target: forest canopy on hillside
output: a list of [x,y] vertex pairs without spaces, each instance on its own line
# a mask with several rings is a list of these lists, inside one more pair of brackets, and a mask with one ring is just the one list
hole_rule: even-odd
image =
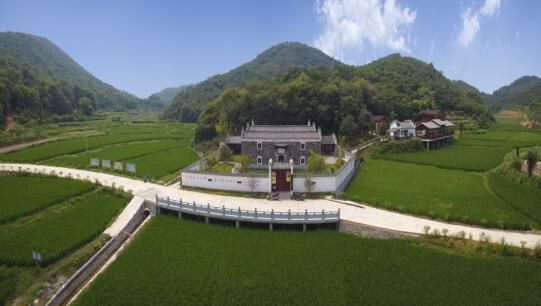
[[334,132],[346,138],[366,134],[370,128],[370,114],[376,114],[401,119],[415,118],[416,113],[421,109],[434,108],[471,115],[476,119],[481,126],[487,126],[493,119],[490,111],[481,96],[474,91],[468,91],[448,80],[430,64],[424,63],[415,59],[398,55],[392,55],[367,65],[358,67],[348,66],[338,66],[331,69],[299,69],[292,71],[281,77],[263,82],[249,82],[240,87],[227,89],[207,106],[199,118],[196,133],[196,140],[203,141],[223,136],[230,131],[238,134],[241,127],[253,117],[260,124],[304,124],[309,118],[323,128],[324,133]]

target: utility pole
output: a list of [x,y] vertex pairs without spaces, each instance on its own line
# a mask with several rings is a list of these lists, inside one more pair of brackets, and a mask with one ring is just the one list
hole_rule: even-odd
[[87,153],[88,151],[88,144],[87,139],[88,135],[85,135],[85,147]]

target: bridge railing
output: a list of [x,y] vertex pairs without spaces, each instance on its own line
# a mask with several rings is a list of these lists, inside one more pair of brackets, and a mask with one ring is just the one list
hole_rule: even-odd
[[215,206],[200,204],[193,202],[187,202],[180,200],[175,200],[168,197],[161,197],[156,194],[156,203],[157,207],[188,213],[206,216],[213,218],[221,218],[234,219],[242,221],[262,221],[277,222],[298,223],[309,222],[311,223],[340,221],[340,208],[336,211],[327,211],[323,209],[320,211],[309,211],[305,210],[304,212],[278,211],[271,210],[269,211],[261,211],[256,209],[252,210],[243,210],[239,208],[235,209]]

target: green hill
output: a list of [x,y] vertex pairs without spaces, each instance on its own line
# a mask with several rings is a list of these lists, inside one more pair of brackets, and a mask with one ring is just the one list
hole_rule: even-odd
[[528,114],[528,118],[535,120],[541,120],[541,78],[534,76],[523,76],[510,84],[499,89],[493,92],[487,100],[493,110],[499,110],[506,107],[510,108],[517,107],[524,109]]
[[188,88],[193,85],[184,85],[177,87],[172,87],[166,88],[160,91],[149,96],[144,102],[145,106],[150,107],[154,109],[162,109],[171,103],[178,93]]
[[242,86],[245,82],[254,80],[258,81],[270,79],[279,76],[294,68],[305,68],[320,67],[329,68],[341,64],[319,50],[300,43],[290,42],[286,42],[274,46],[268,49],[259,55],[253,60],[238,67],[224,74],[216,75],[181,92],[176,96],[174,100],[164,112],[164,117],[169,118],[176,119],[187,122],[195,122],[199,114],[206,104],[219,95],[227,88]]
[[252,82],[238,88],[227,89],[207,106],[199,118],[196,136],[198,140],[209,140],[228,130],[237,130],[253,117],[258,123],[290,124],[304,123],[310,118],[323,128],[324,132],[335,132],[346,139],[353,139],[370,131],[370,114],[380,114],[403,119],[413,118],[420,109],[435,108],[474,116],[481,126],[486,126],[492,119],[490,112],[481,95],[471,90],[466,90],[446,78],[430,64],[415,59],[394,54],[360,67],[338,65],[331,69],[298,69],[290,72],[284,76],[262,82]]
[[[88,72],[58,47],[45,38],[28,34],[11,32],[0,32],[0,86],[1,90],[0,101],[0,126],[8,113],[21,117],[40,118],[52,114],[64,115],[76,112],[88,113],[95,109],[127,110],[141,106],[141,100],[130,94],[116,89],[112,86],[101,81]],[[88,98],[80,103],[81,98]]]

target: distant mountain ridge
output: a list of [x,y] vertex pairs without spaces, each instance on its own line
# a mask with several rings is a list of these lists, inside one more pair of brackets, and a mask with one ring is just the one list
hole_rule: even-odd
[[178,93],[192,86],[191,84],[189,85],[184,85],[176,87],[172,87],[166,88],[160,91],[151,95],[145,99],[145,105],[150,107],[154,109],[163,109],[172,102]]
[[141,106],[141,100],[134,96],[126,92],[119,90],[108,84],[96,78],[77,63],[69,56],[58,47],[47,39],[42,37],[24,33],[10,32],[0,32],[0,55],[7,56],[13,58],[16,64],[20,66],[28,65],[35,73],[38,78],[45,81],[49,81],[54,83],[63,82],[86,89],[94,94],[96,107],[102,109],[113,109],[117,110],[132,109]]
[[487,100],[488,102],[494,110],[498,110],[504,107],[523,106],[523,107],[535,102],[541,102],[541,78],[534,76],[523,76],[509,84],[493,92],[493,94],[489,96]]
[[293,42],[285,42],[274,46],[266,50],[260,54],[253,60],[238,67],[226,73],[213,76],[180,92],[169,106],[164,110],[164,117],[169,118],[176,119],[187,122],[195,122],[199,114],[204,107],[227,88],[240,86],[249,81],[261,81],[274,78],[296,68],[313,68],[317,67],[328,68],[343,64],[317,49],[301,43]]

